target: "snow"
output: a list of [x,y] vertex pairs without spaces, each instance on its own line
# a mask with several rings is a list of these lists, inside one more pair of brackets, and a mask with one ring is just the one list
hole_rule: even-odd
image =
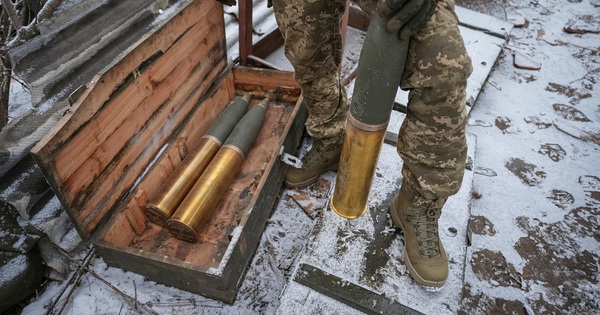
[[[452,301],[462,312],[480,314],[509,312],[500,308],[503,301],[516,303],[514,311],[536,314],[558,312],[590,314],[600,309],[598,225],[600,180],[599,160],[600,110],[599,100],[600,60],[600,34],[567,34],[562,29],[572,18],[598,11],[598,0],[567,1],[551,0],[529,1],[510,0],[503,2],[506,16],[523,16],[529,23],[528,27],[512,29],[507,47],[500,49],[500,57],[487,77],[471,111],[467,131],[476,137],[475,170],[472,175],[472,191],[481,197],[455,201],[460,205],[469,204],[471,218],[482,217],[488,221],[485,231],[472,230],[471,245],[465,248],[465,259],[457,257],[458,249],[452,248],[448,255],[455,260],[455,271],[464,261],[463,287],[435,294],[457,294]],[[234,305],[230,305],[149,281],[138,275],[109,267],[98,256],[92,260],[91,269],[120,290],[161,314],[305,314],[310,309],[317,314],[360,314],[342,303],[329,299],[291,280],[299,261],[306,259],[313,263],[322,263],[324,270],[337,274],[346,274],[355,281],[353,268],[365,262],[360,250],[366,242],[360,236],[352,239],[346,255],[348,264],[337,266],[330,261],[320,262],[304,254],[316,250],[312,236],[315,225],[328,223],[327,228],[335,229],[356,223],[340,219],[321,209],[321,218],[313,220],[305,215],[286,190],[282,191]],[[84,314],[140,314],[118,294],[88,273],[84,275],[79,286],[70,288],[74,293],[66,304],[65,313]],[[387,283],[380,289],[387,295],[402,295],[397,285],[406,285],[417,297],[427,296],[420,287],[412,283],[401,261],[391,261],[382,272],[398,273],[404,283]],[[67,282],[50,282],[42,295],[25,308],[24,314],[41,314]],[[540,70],[517,69],[513,64],[514,49],[525,52],[542,66]],[[372,194],[375,204],[383,207],[386,196],[377,187],[395,188],[399,183],[392,181],[375,185]],[[569,105],[582,113],[589,121],[578,121],[564,112],[557,112],[555,104]],[[457,235],[464,235],[465,228],[446,217],[441,219],[446,239],[458,239],[447,234],[448,227],[457,228]],[[400,237],[396,237],[386,253],[395,259],[402,260]],[[489,253],[496,253],[505,260],[502,266],[475,260]],[[384,170],[390,169],[397,159],[392,149],[380,159]],[[419,308],[429,314],[446,312],[427,299]],[[558,147],[565,152],[554,160],[542,148]],[[561,203],[553,198],[555,191],[565,192],[562,196],[573,196]],[[505,283],[502,276],[507,274],[519,280],[513,285]],[[337,250],[323,242],[322,253]],[[326,173],[322,178],[333,183],[334,173]],[[399,114],[390,130],[396,131],[401,114]],[[392,229],[386,226],[380,234],[388,235]],[[309,144],[305,141],[301,150],[305,152]],[[523,247],[529,241],[535,246]]]
[[8,108],[9,117],[9,121],[16,117],[20,116],[32,107],[31,102],[31,98],[27,90],[24,85],[19,82],[15,79],[12,79],[10,85],[9,110]]
[[14,278],[22,273],[27,266],[27,255],[17,255],[9,261],[4,265],[0,267],[0,287],[5,285]]

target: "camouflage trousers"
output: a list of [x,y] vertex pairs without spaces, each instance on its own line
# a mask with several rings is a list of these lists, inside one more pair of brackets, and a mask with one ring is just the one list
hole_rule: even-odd
[[[465,130],[467,115],[465,107],[467,78],[472,71],[472,66],[459,31],[457,18],[454,11],[454,0],[440,0],[435,13],[425,26],[411,38],[408,57],[401,83],[402,89],[410,91],[407,114],[398,134],[397,152],[403,160],[402,174],[406,183],[428,199],[442,198],[455,194],[462,184],[467,151]],[[322,145],[336,145],[341,142],[348,104],[337,70],[341,61],[342,49],[339,25],[346,1],[308,0],[295,1],[291,4],[281,0],[272,0],[276,18],[285,40],[285,52],[296,71],[295,77],[301,86],[309,113],[307,128],[310,136]],[[378,4],[376,0],[359,0],[359,4],[366,12],[372,12]]]
[[349,105],[345,89],[342,85],[338,71],[341,64],[343,48],[340,30],[340,22],[345,10],[345,0],[300,0],[296,1],[272,0],[272,4],[277,22],[285,41],[284,50],[286,56],[293,66],[295,71],[295,79],[300,84],[305,105],[309,114],[306,124],[306,129],[312,140],[313,147],[323,152],[341,146],[343,138],[345,124]]

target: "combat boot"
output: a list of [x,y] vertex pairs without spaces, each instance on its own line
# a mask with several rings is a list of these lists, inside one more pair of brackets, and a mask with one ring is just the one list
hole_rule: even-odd
[[321,174],[329,170],[333,171],[337,171],[341,151],[341,147],[337,147],[333,149],[322,152],[313,147],[301,160],[303,165],[300,168],[290,167],[286,174],[285,181],[285,185],[290,188],[298,187],[298,188],[307,186],[315,182]]
[[447,198],[442,198],[434,200],[428,200],[407,185],[402,185],[400,192],[394,199],[390,207],[390,215],[395,225],[403,230],[405,242],[404,255],[406,266],[410,274],[417,283],[428,287],[441,288],[446,282],[448,275],[448,261],[447,256],[438,234],[438,220],[441,214],[441,210]]

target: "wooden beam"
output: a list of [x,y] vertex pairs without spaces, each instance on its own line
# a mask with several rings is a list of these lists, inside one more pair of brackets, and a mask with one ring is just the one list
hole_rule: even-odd
[[359,30],[365,31],[366,32],[370,23],[371,19],[370,15],[363,11],[359,8],[354,6],[350,6],[349,10],[349,14],[348,25]]
[[253,54],[252,31],[252,16],[253,4],[251,0],[239,0],[238,6],[239,30],[239,51],[240,65],[245,66],[248,64],[248,56]]
[[253,51],[252,55],[253,55],[261,59],[265,59],[269,55],[276,49],[284,44],[284,40],[282,35],[278,28],[271,32],[259,40],[253,47]]
[[346,0],[345,9],[345,11],[341,21],[340,28],[340,32],[342,36],[342,47],[346,46],[345,45],[345,42],[348,24],[349,15],[349,11],[351,6],[350,4],[350,0]]
[[409,307],[393,301],[379,294],[362,287],[310,265],[306,264],[301,264],[294,279],[297,282],[356,309],[369,314],[386,314],[409,315],[417,315],[421,313]]

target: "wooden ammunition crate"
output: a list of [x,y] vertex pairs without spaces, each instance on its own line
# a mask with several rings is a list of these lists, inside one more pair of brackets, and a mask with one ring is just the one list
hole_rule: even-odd
[[[100,255],[109,265],[137,273],[157,282],[231,303],[234,299],[247,267],[252,258],[282,183],[287,167],[280,161],[281,147],[286,154],[293,152],[301,137],[306,111],[300,104],[300,89],[289,72],[228,66],[222,5],[213,0],[185,1],[170,18],[163,21],[91,82],[59,124],[31,150],[49,182],[83,239],[92,241]],[[199,233],[200,242],[193,244],[175,239],[166,229],[149,222],[141,209],[194,146],[215,119],[234,97],[246,92],[253,92],[252,106],[265,96],[272,100],[262,129],[234,182],[225,194],[209,222]]]

